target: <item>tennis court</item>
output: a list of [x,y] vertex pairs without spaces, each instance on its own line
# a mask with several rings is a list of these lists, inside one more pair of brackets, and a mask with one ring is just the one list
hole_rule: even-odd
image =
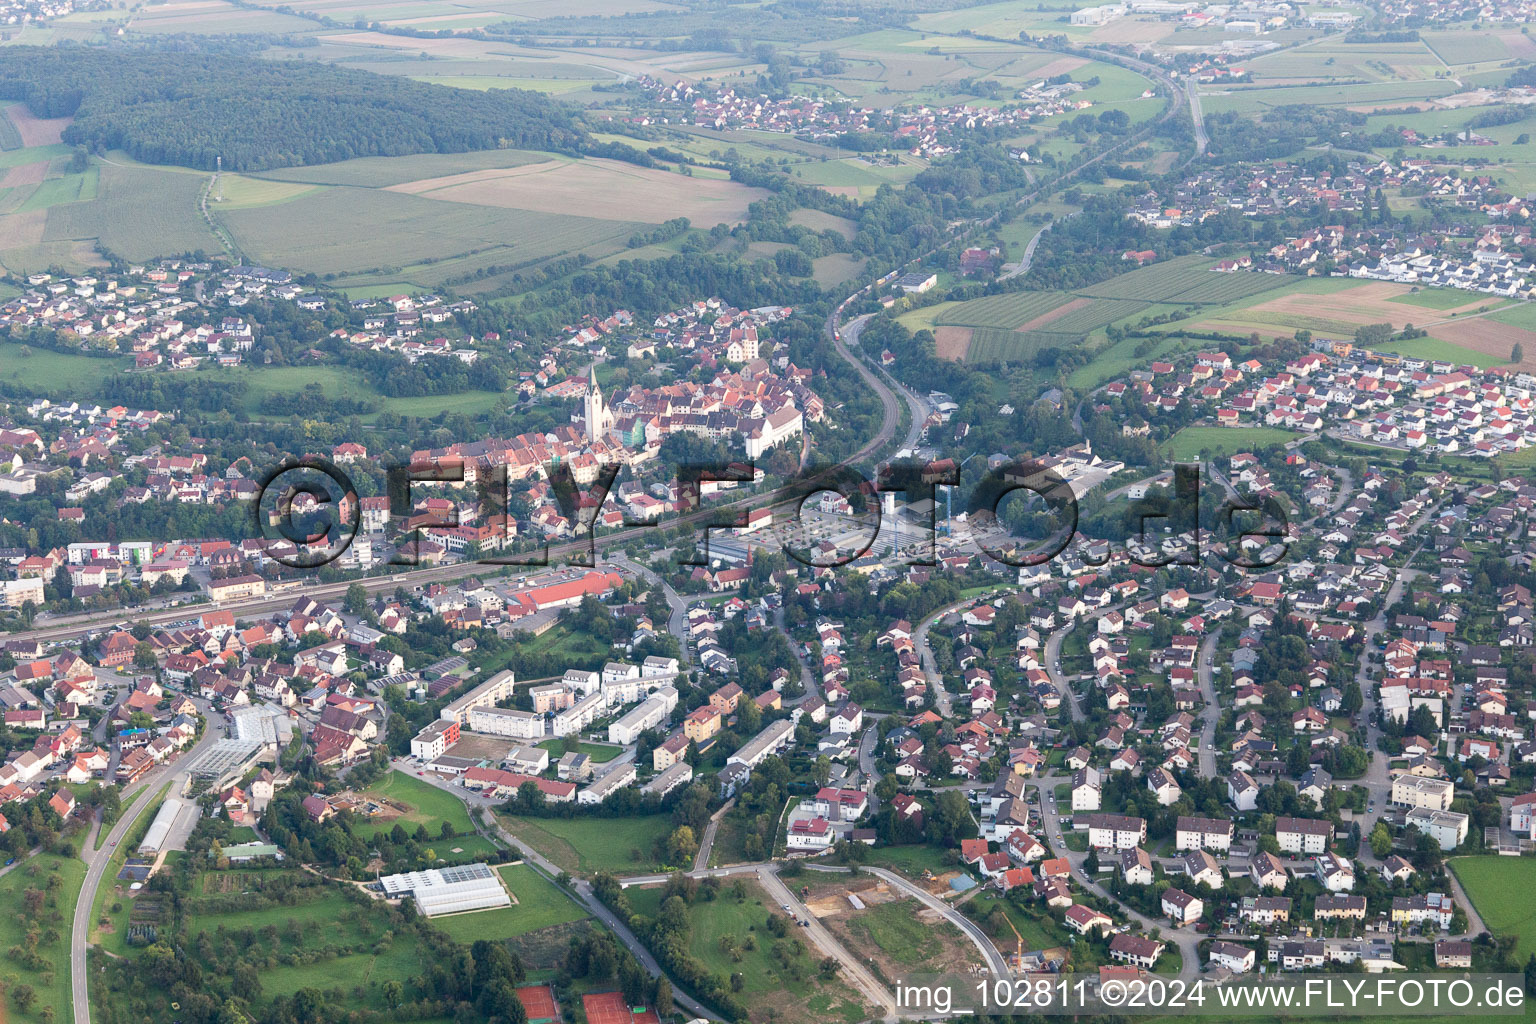
[[619,992],[596,993],[582,995],[583,1007],[589,1024],[660,1024],[657,1015],[651,1009],[643,1009],[635,1013]]
[[558,1020],[559,1015],[550,986],[544,985],[534,985],[516,988],[516,993],[526,1012],[529,1024],[544,1024]]

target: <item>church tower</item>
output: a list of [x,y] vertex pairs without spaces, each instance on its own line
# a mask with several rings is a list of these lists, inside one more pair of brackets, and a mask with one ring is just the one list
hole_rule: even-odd
[[607,408],[596,377],[595,364],[589,368],[589,378],[584,396],[584,429],[589,439],[594,442],[604,438],[613,425],[612,413]]

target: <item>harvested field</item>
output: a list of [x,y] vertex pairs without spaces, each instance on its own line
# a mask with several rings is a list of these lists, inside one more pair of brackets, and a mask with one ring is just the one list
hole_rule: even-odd
[[971,343],[973,329],[967,327],[945,326],[935,329],[936,354],[939,358],[954,361],[960,361],[964,359]]
[[1173,33],[1178,26],[1174,22],[1161,19],[1149,20],[1118,19],[1108,24],[1096,27],[1090,34],[1090,39],[1096,43],[1116,44],[1131,43],[1143,43],[1161,39]]
[[1519,32],[1501,32],[1497,37],[1505,46],[1509,53],[1513,56],[1526,59],[1536,59],[1536,41],[1529,36]]
[[1438,324],[1431,328],[1432,336],[1508,362],[1514,344],[1522,345],[1523,358],[1519,366],[1525,369],[1536,369],[1536,331],[1513,326],[1484,318],[1472,318]]
[[605,159],[587,159],[579,161],[553,160],[511,168],[494,168],[391,186],[389,190],[443,201],[626,221],[638,219],[652,224],[685,215],[697,226],[742,222],[749,204],[768,195],[766,191],[729,182],[693,178]]
[[20,135],[24,147],[30,147],[57,144],[62,142],[62,131],[73,121],[70,117],[46,119],[33,116],[29,108],[24,104],[18,103],[5,108],[6,117],[14,124]]
[[46,176],[50,163],[45,160],[9,168],[0,179],[0,188],[11,188],[36,185],[42,183]]
[[1033,78],[1048,78],[1063,74],[1068,74],[1088,64],[1086,59],[1075,57],[1062,57],[1053,60],[1041,67],[1033,70],[1028,77]]
[[8,249],[39,244],[43,241],[47,216],[47,209],[6,215],[0,218],[0,237],[6,239],[3,248]]
[[1253,312],[1318,317],[1353,325],[1388,323],[1399,329],[1408,323],[1422,324],[1455,313],[1465,313],[1497,301],[1492,297],[1478,296],[1459,306],[1427,315],[1425,310],[1389,300],[1409,292],[1407,286],[1386,282],[1372,282],[1330,294],[1295,293],[1264,301],[1251,307]]
[[790,214],[789,221],[792,225],[804,226],[816,231],[832,230],[850,240],[854,238],[858,226],[847,218],[809,208],[801,208]]
[[1047,311],[1020,325],[1016,330],[1027,331],[1038,329],[1068,314],[1091,304],[1093,299],[1079,297],[1054,309]]

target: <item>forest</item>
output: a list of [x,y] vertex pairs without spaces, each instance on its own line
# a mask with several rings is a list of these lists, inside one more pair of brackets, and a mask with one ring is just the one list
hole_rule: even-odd
[[311,62],[283,62],[223,54],[107,51],[77,47],[48,48],[11,46],[0,72],[0,99],[24,101],[37,117],[75,117],[63,135],[66,142],[100,151],[121,149],[140,161],[214,169],[220,156],[225,170],[251,171],[364,157],[519,148],[574,152],[587,138],[567,112],[540,93],[514,89],[478,92]]

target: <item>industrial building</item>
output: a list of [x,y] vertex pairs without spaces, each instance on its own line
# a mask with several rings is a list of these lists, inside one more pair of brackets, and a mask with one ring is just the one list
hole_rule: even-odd
[[429,917],[446,914],[511,906],[512,901],[501,881],[490,867],[482,863],[382,876],[378,882],[389,899],[413,898],[418,912]]

